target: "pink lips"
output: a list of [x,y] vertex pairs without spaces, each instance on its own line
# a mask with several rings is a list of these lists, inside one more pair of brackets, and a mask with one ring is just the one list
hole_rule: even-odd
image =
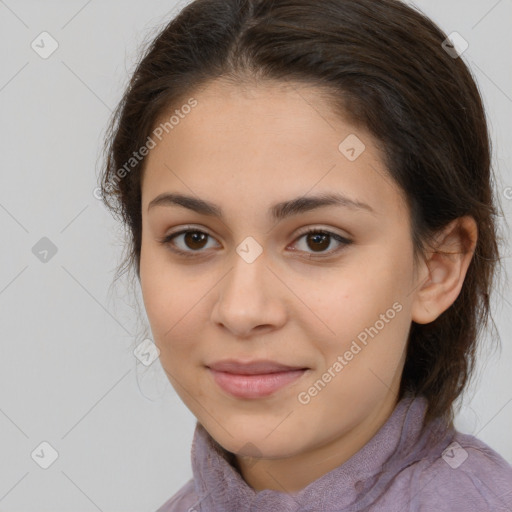
[[234,360],[225,360],[207,365],[215,381],[224,391],[238,398],[258,398],[267,396],[273,393],[302,376],[308,368],[302,367],[293,367],[285,365],[272,361],[265,360],[255,361],[248,363],[239,362]]

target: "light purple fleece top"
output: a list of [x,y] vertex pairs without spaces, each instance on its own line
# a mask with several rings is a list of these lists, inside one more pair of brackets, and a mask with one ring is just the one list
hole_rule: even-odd
[[447,427],[438,419],[421,428],[427,403],[423,397],[415,398],[408,396],[400,401],[390,417],[370,441],[346,462],[322,476],[294,495],[274,490],[255,491],[244,481],[239,472],[230,462],[230,455],[208,433],[200,423],[196,423],[191,454],[193,477],[169,500],[160,507],[157,512],[353,512],[359,511],[406,512],[448,511],[463,512],[512,512],[512,466],[487,445],[473,436],[460,433],[451,426]]

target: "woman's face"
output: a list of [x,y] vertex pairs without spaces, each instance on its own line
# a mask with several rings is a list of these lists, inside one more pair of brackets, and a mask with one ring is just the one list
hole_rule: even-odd
[[[415,280],[409,212],[398,189],[386,173],[382,158],[370,134],[335,116],[314,90],[271,85],[244,90],[216,82],[194,96],[198,104],[165,134],[148,155],[142,189],[142,240],[140,278],[145,306],[161,362],[178,395],[206,429],[227,451],[271,459],[297,457],[332,447],[343,439],[350,439],[354,453],[379,428],[396,403],[409,328]],[[213,372],[210,366],[227,359],[243,362],[267,360],[300,370],[280,372],[278,376],[245,376]],[[348,200],[322,204],[321,197],[334,196]],[[191,199],[174,201],[161,194],[185,196]],[[160,241],[174,234],[165,245]]]

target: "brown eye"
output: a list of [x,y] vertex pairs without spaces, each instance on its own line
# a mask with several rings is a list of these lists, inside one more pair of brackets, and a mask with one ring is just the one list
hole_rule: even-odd
[[195,250],[202,249],[208,236],[207,234],[197,231],[189,231],[184,233],[184,242],[187,247]]
[[171,234],[158,241],[163,245],[168,247],[172,251],[184,256],[194,256],[203,254],[208,243],[209,239],[213,239],[210,235],[197,229],[186,229],[179,232]]
[[[317,253],[320,256],[333,254],[341,250],[346,246],[352,243],[352,241],[337,234],[332,232],[318,229],[310,229],[302,234],[297,240],[305,239],[305,243],[301,245],[304,247],[298,250],[309,254],[314,257]],[[333,239],[339,246],[337,249],[327,250],[332,244]]]
[[317,233],[315,234],[308,234],[306,239],[307,241],[308,247],[315,251],[322,251],[328,248],[330,244],[330,235],[323,233]]

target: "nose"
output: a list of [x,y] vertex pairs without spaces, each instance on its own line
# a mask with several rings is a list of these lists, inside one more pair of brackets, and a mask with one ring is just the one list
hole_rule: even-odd
[[247,338],[256,332],[260,334],[266,330],[270,331],[281,327],[287,320],[286,302],[283,295],[286,289],[281,280],[276,278],[276,273],[268,265],[267,260],[262,253],[254,261],[249,262],[235,252],[232,267],[218,285],[218,296],[212,311],[212,321],[218,325],[228,330],[235,336],[241,338]]

